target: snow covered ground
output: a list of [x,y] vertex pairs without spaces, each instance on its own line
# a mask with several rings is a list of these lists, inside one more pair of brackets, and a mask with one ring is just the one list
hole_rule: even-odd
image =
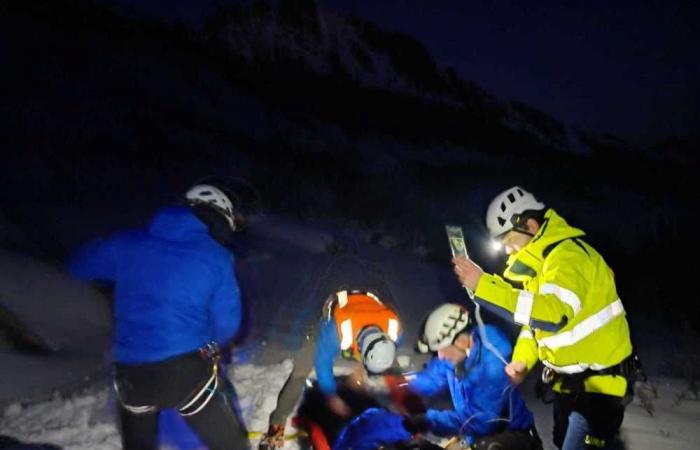
[[[116,422],[113,391],[103,383],[94,383],[82,392],[66,396],[56,395],[53,399],[24,406],[20,403],[13,403],[6,407],[0,422],[0,434],[9,435],[23,441],[56,444],[67,450],[110,450],[122,448]],[[228,374],[237,391],[242,415],[249,430],[253,432],[263,432],[267,430],[268,418],[276,404],[276,394],[280,391],[292,368],[292,360],[285,360],[278,364],[263,366],[244,364],[231,369]],[[290,449],[299,448],[291,443]]]
[[[413,356],[411,348],[424,315],[437,304],[446,301],[461,301],[466,298],[453,278],[446,257],[445,264],[437,264],[408,253],[400,253],[390,248],[390,239],[380,240],[384,245],[375,245],[369,234],[346,224],[301,223],[278,217],[262,216],[240,241],[237,250],[238,275],[246,301],[247,323],[245,336],[235,352],[235,362],[227,374],[237,389],[242,416],[251,432],[264,432],[279,392],[292,369],[294,354],[318,317],[320,307],[329,289],[356,283],[379,286],[397,304],[406,328],[406,344],[399,352]],[[86,349],[83,360],[73,366],[81,369],[71,372],[70,353],[59,353],[49,356],[25,356],[3,349],[1,396],[0,435],[8,435],[24,441],[50,443],[72,450],[119,449],[120,443],[114,412],[114,400],[104,368],[108,347],[103,339],[85,340],[84,335],[67,333],[61,336],[74,336]],[[622,439],[627,449],[696,449],[700,440],[700,399],[685,379],[653,377],[628,408],[622,430]],[[66,296],[68,283],[40,263],[31,263],[22,255],[2,254],[21,268],[13,277],[30,285],[33,278],[44,279],[45,287],[56,295],[47,296],[43,290],[24,295],[21,316],[48,337],[57,331],[52,321],[40,320],[52,308],[60,314],[62,301],[68,308],[72,297],[86,295],[75,302],[87,301],[87,292]],[[536,415],[538,427],[547,447],[551,448],[551,407],[534,398],[531,379],[522,389]],[[85,319],[76,313],[65,315],[56,326],[80,329]],[[30,374],[34,389],[30,392],[21,387]],[[303,448],[296,439],[288,440],[287,449]],[[102,337],[104,329],[95,325],[94,333]],[[62,343],[67,348],[71,347],[71,339]],[[12,284],[5,278],[3,290]],[[414,368],[421,361],[414,356]]]
[[[684,450],[697,449],[700,436],[700,399],[695,395],[691,394],[686,381],[677,378],[651,377],[648,382],[638,387],[641,392],[627,408],[620,435],[621,447],[630,450],[663,449]],[[530,386],[523,386],[522,390],[530,408],[535,413],[537,426],[545,445],[545,449],[555,449],[551,441],[552,428],[551,405],[547,405],[536,399]],[[653,409],[653,416],[649,413],[648,408]]]
[[[112,450],[121,448],[114,413],[114,398],[108,388],[101,385],[94,385],[84,392],[29,405],[14,403],[6,407],[0,420],[0,433],[31,442],[54,443],[67,450]],[[665,378],[652,378],[648,384],[656,390],[658,397],[650,399],[654,412],[651,416],[638,397],[628,408],[621,434],[626,449],[666,449],[671,450],[696,449],[699,435],[698,426],[700,422],[700,398],[688,397],[689,392],[682,380]],[[250,431],[255,432],[252,441],[256,442],[260,433],[266,429],[269,414],[275,406],[278,393],[291,370],[291,360],[286,360],[279,364],[265,366],[243,364],[230,371],[229,375],[239,396],[242,415]],[[535,411],[539,428],[547,449],[552,449],[550,407],[529,396],[529,406]],[[294,439],[289,439],[284,449],[293,450],[308,448]],[[289,424],[286,434],[294,436],[297,431]]]

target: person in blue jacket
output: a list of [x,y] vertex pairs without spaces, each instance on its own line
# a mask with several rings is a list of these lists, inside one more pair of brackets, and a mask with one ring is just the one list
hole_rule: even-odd
[[185,194],[186,205],[167,207],[159,210],[146,229],[124,231],[107,238],[89,243],[77,251],[69,262],[69,272],[81,279],[110,281],[114,283],[114,332],[112,349],[123,446],[127,450],[157,449],[159,410],[166,408],[176,409],[210,450],[225,449],[244,449],[249,447],[246,430],[235,413],[231,396],[219,371],[219,348],[226,347],[238,331],[241,320],[240,292],[234,270],[233,256],[226,246],[242,221],[228,196],[214,185],[195,185]]
[[433,352],[437,355],[429,361],[425,369],[407,377],[409,390],[423,396],[432,396],[449,389],[454,409],[445,410],[429,409],[424,413],[408,416],[403,421],[404,426],[411,434],[429,431],[438,436],[456,436],[463,440],[474,449],[500,448],[509,449],[541,449],[542,445],[535,429],[533,415],[526,406],[518,391],[512,386],[503,368],[512,353],[512,346],[503,332],[494,326],[471,327],[468,311],[462,305],[446,303],[436,308],[427,318],[417,347],[422,353]]

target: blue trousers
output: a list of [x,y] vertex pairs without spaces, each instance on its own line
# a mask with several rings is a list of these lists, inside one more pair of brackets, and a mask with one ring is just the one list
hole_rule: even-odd
[[554,405],[554,428],[553,439],[556,446],[563,450],[613,449],[617,445],[616,436],[622,423],[624,415],[624,409],[622,398],[601,394],[579,393],[577,394],[556,394]]

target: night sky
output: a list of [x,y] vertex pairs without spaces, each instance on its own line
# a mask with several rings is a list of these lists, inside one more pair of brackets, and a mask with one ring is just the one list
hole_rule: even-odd
[[[520,101],[548,113],[565,122],[602,133],[610,133],[644,146],[672,137],[699,139],[700,104],[700,2],[675,0],[606,0],[528,1],[506,0],[316,0],[322,8],[370,20],[385,28],[414,36],[428,47],[440,65],[455,67],[464,78],[474,81],[498,97]],[[252,4],[254,0],[99,0],[97,1],[192,23],[200,22],[220,4]],[[270,4],[277,4],[279,0],[262,0]]]
[[371,20],[384,27],[413,35],[425,44],[440,63],[454,67],[466,78],[474,81],[496,95],[526,103],[573,124],[603,132],[609,132],[635,141],[660,139],[672,135],[697,135],[700,116],[700,3],[674,1],[589,1],[445,0],[322,0],[323,5]]
[[[522,102],[546,112],[566,122],[602,133],[607,132],[645,146],[670,137],[699,137],[700,105],[700,2],[672,0],[605,0],[529,1],[507,0],[317,0],[321,8],[368,19],[386,29],[403,32],[416,38],[428,47],[440,65],[454,67],[464,78],[472,80],[497,96]],[[135,7],[153,14],[168,16],[196,24],[219,4],[251,4],[254,0],[197,0],[99,0],[100,2]],[[271,5],[280,0],[264,0]]]

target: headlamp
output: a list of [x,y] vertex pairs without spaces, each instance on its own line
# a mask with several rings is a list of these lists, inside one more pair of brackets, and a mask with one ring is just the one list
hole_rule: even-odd
[[496,253],[500,252],[503,248],[504,247],[501,241],[497,239],[492,239],[490,243],[491,244],[491,248],[494,253]]

